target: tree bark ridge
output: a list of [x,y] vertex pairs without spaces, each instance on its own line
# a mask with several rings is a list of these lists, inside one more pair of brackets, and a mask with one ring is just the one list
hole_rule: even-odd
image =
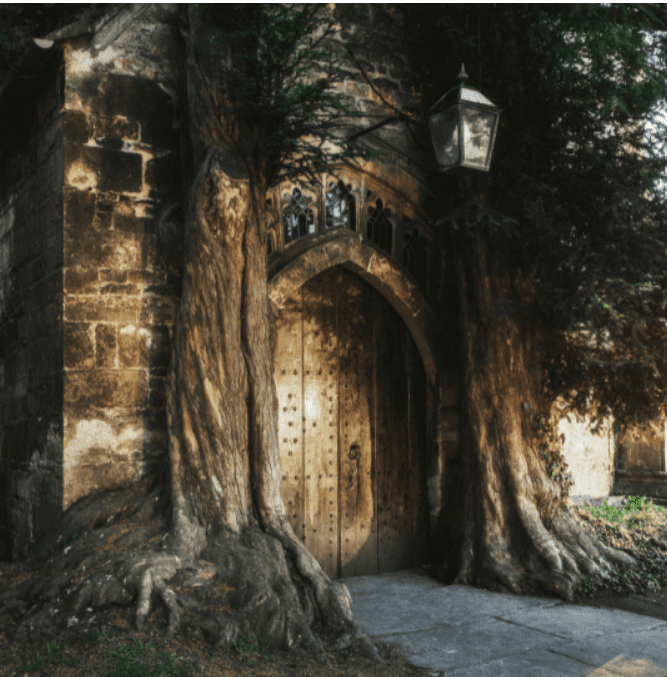
[[449,549],[437,571],[439,578],[460,583],[475,583],[494,589],[523,593],[542,589],[571,601],[583,573],[605,575],[612,563],[633,563],[631,556],[591,540],[567,505],[561,488],[548,476],[539,455],[534,430],[535,414],[551,411],[539,372],[543,347],[539,326],[527,309],[533,275],[520,273],[512,280],[502,265],[502,251],[491,253],[483,240],[462,235],[457,241],[456,270],[460,304],[464,372],[462,426],[463,479],[459,493],[452,496],[451,503],[463,518],[448,531]]

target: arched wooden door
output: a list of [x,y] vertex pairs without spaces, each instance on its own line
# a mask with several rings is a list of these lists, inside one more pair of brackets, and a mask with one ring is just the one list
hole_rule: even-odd
[[335,578],[394,571],[421,565],[424,561],[428,520],[423,459],[425,436],[425,372],[416,346],[402,319],[380,293],[353,273],[336,266],[309,280],[289,301],[276,319],[278,332],[275,360],[275,378],[279,403],[279,437],[282,475],[281,492],[292,528],[330,577]]

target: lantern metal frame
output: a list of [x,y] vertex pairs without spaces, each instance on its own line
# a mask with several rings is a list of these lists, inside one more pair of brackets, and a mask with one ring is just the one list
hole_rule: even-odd
[[465,83],[469,79],[463,63],[458,78],[461,83],[451,89],[432,106],[427,113],[429,128],[440,172],[448,172],[456,174],[467,174],[473,171],[489,171],[497,134],[500,114],[502,110],[475,88]]
[[[466,84],[469,77],[465,72],[464,63],[458,76],[460,84],[447,91],[427,112],[428,124],[426,125],[398,110],[396,115],[387,118],[367,128],[358,131],[346,137],[348,142],[393,122],[402,121],[421,127],[428,127],[440,172],[468,175],[478,171],[489,172],[497,135],[500,113],[504,112],[474,87]],[[487,122],[487,142],[483,164],[473,160],[470,151],[474,139],[469,139],[470,122],[482,121],[485,115]],[[453,161],[444,162],[445,151],[450,143],[449,154]],[[443,120],[450,128],[442,129]]]

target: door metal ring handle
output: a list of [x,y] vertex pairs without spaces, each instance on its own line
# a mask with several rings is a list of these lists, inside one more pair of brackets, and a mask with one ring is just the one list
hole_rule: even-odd
[[349,458],[353,460],[356,460],[359,456],[360,448],[358,444],[355,443],[351,445],[349,454]]

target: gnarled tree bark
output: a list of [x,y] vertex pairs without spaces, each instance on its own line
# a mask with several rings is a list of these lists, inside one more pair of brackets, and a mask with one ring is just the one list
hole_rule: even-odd
[[[72,578],[64,572],[56,585],[34,585],[23,602],[0,595],[0,613],[23,616],[14,635],[37,635],[80,613],[85,606],[127,605],[136,599],[136,628],[144,631],[150,610],[160,603],[168,610],[168,636],[179,632],[226,647],[241,637],[256,637],[262,646],[293,649],[304,647],[323,663],[329,663],[323,643],[312,628],[318,624],[329,637],[338,636],[337,650],[358,642],[366,654],[382,663],[377,648],[353,620],[349,590],[340,582],[331,581],[293,532],[287,520],[280,492],[277,401],[272,362],[272,317],[268,294],[265,230],[267,180],[262,132],[226,108],[233,103],[212,57],[203,58],[199,49],[212,41],[210,27],[197,6],[188,6],[187,92],[189,127],[184,145],[192,174],[186,202],[183,287],[173,338],[167,390],[167,411],[170,481],[109,504],[108,495],[84,501],[70,513],[58,541],[77,531],[86,533],[71,554]],[[124,539],[128,548],[118,547],[120,524],[129,511],[137,538]],[[41,604],[61,593],[71,605],[66,615],[55,616],[60,610]],[[43,543],[37,560],[54,554],[59,542]],[[170,497],[171,519],[167,532],[166,502],[157,500],[162,492]],[[64,569],[65,558],[56,556],[49,561]],[[79,574],[86,574],[71,589],[67,587]]]
[[535,316],[520,307],[530,299],[531,275],[511,277],[504,266],[501,251],[490,252],[484,239],[459,235],[454,256],[460,305],[462,362],[464,366],[462,393],[462,479],[450,500],[451,530],[446,534],[447,550],[436,572],[443,581],[484,586],[492,590],[525,593],[545,591],[571,601],[585,574],[606,575],[611,564],[632,564],[635,559],[596,540],[582,527],[558,484],[548,475],[535,438],[534,414],[550,411],[539,367],[545,345]]

